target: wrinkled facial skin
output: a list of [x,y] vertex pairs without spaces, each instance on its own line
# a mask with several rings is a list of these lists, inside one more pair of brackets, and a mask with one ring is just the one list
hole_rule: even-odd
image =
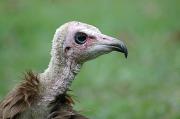
[[[68,27],[68,31],[63,45],[64,52],[66,57],[71,58],[72,58],[77,61],[75,62],[83,63],[87,61],[95,58],[101,55],[108,53],[112,51],[117,51],[125,53],[127,56],[127,50],[125,46],[122,41],[116,39],[109,36],[103,34],[95,27],[90,25],[84,24],[80,23],[82,24],[75,23],[77,24],[73,24]],[[81,44],[76,43],[75,40],[75,35],[78,31],[79,32],[86,34],[87,36],[85,43]]]

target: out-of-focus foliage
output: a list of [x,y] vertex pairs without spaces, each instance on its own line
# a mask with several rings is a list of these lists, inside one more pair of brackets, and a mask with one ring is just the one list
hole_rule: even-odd
[[76,103],[75,108],[81,111],[90,118],[99,119],[179,119],[180,117],[180,30],[180,0],[93,0],[89,1],[83,0],[22,0],[1,0],[0,3],[0,99],[21,80],[22,74],[25,70],[31,69],[38,72],[43,72],[47,66],[50,58],[51,41],[56,28],[67,21],[76,20],[94,25],[101,29],[103,33],[123,39],[127,44],[129,51],[129,57],[126,59],[118,53],[112,53],[98,58],[85,64],[81,72],[73,83],[72,88],[79,101]]

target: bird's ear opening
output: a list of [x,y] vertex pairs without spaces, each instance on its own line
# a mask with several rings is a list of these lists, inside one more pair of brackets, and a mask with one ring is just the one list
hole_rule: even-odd
[[71,48],[72,47],[66,47],[65,50],[66,55],[68,52]]
[[68,46],[66,48],[65,46],[64,53],[66,57],[67,55],[67,57],[71,55],[72,53],[72,48]]

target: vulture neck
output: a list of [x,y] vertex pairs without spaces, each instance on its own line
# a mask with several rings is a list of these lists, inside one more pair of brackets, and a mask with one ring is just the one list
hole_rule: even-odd
[[52,57],[50,61],[49,66],[42,75],[41,80],[43,88],[43,93],[45,101],[50,101],[54,100],[55,97],[66,92],[69,88],[76,75],[79,71],[80,70],[82,65],[77,63],[72,59],[68,59],[55,57],[56,58]]

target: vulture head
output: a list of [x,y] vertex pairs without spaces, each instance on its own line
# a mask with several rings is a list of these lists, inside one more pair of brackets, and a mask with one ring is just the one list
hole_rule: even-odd
[[127,57],[128,53],[127,49],[124,43],[121,41],[117,39],[106,35],[101,33],[99,29],[91,25],[75,21],[70,22],[66,23],[57,29],[53,39],[52,51],[51,52],[52,57],[56,57],[57,59],[61,58],[61,61],[68,60],[73,60],[77,63],[83,64],[83,63],[87,61],[95,58],[101,55],[108,53],[112,51],[117,51],[123,53],[124,53],[125,57]]

